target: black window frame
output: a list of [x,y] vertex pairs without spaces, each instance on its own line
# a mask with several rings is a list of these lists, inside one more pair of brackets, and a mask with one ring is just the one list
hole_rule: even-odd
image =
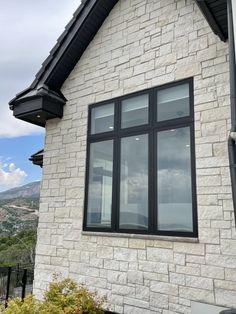
[[[139,234],[184,237],[198,237],[197,208],[196,179],[195,150],[194,121],[194,99],[193,78],[186,79],[143,90],[97,103],[89,105],[87,137],[86,171],[85,180],[84,217],[83,220],[83,230],[87,231],[113,233],[122,233]],[[175,231],[170,231],[158,230],[157,215],[158,211],[157,202],[157,137],[158,131],[162,131],[182,127],[189,127],[190,131],[191,165],[192,204],[192,214],[193,232]],[[119,204],[120,196],[120,174],[121,138],[133,136],[143,134],[148,134],[148,152],[149,156],[148,175],[148,202],[149,206],[148,211],[148,230],[123,229],[119,229],[119,216],[120,208]],[[103,227],[91,227],[87,226],[87,215],[88,195],[89,173],[90,149],[90,144],[96,142],[101,142],[107,140],[113,140],[113,168],[112,193],[111,228]],[[189,86],[189,97],[190,107],[188,116],[157,122],[157,95],[158,91],[164,89],[185,84],[186,82]],[[149,109],[148,124],[125,128],[121,128],[121,106],[122,100],[138,96],[144,94],[149,94]],[[91,113],[93,108],[114,103],[114,130],[96,134],[91,134]]]

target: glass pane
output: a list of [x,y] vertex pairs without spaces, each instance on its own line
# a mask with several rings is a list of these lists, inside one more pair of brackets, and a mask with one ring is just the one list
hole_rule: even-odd
[[114,104],[107,104],[109,105],[105,105],[97,107],[92,109],[91,116],[91,134],[101,133],[106,132],[113,131],[114,127]]
[[190,129],[189,127],[185,127],[166,131],[158,132],[157,158],[158,200],[158,229],[161,230],[182,231],[186,231],[190,232],[193,231],[192,220],[192,198],[191,175]]
[[136,136],[121,139],[121,171],[120,194],[120,228],[125,229],[138,229],[142,230],[148,228],[148,135],[139,135]]
[[87,226],[92,227],[111,227],[111,218],[112,196],[112,187],[113,165],[113,143],[112,139],[107,141],[92,143],[90,146],[89,184],[88,191],[87,221]]
[[136,126],[146,124],[148,123],[148,98],[149,100],[148,94],[144,94],[146,95],[143,95],[127,99],[127,100],[122,101],[122,116],[121,127],[124,128]]
[[168,120],[182,117],[190,115],[189,114],[189,84],[182,84],[184,85],[180,85],[173,87],[161,90],[157,92],[157,111],[158,121]]

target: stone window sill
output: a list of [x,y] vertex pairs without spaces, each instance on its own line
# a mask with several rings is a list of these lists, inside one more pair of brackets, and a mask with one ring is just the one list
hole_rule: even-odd
[[150,240],[169,241],[176,242],[199,243],[199,239],[198,238],[182,237],[169,236],[151,235],[138,234],[120,233],[98,232],[88,231],[82,231],[82,235],[87,236],[96,236],[105,237],[124,238],[139,239]]

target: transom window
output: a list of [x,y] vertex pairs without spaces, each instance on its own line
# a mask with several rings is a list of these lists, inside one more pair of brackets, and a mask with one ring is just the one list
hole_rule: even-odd
[[191,79],[163,86],[150,89],[90,106],[89,111],[85,200],[84,230],[111,232],[118,232],[186,236],[197,236],[196,190],[195,177],[194,129],[193,108],[193,83]]

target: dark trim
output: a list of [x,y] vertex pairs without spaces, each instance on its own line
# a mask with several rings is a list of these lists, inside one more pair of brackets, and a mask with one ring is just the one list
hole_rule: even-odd
[[230,174],[231,178],[232,194],[233,204],[234,214],[235,226],[236,224],[236,144],[234,139],[232,139],[229,135],[228,142],[228,148],[229,160]]
[[[119,97],[95,104],[89,105],[87,140],[87,152],[86,167],[85,188],[84,213],[83,230],[88,231],[113,232],[125,233],[152,234],[169,236],[198,237],[197,210],[196,177],[195,157],[194,126],[194,110],[193,87],[193,78],[183,80],[153,88],[132,93],[128,95]],[[157,171],[157,135],[158,131],[168,130],[174,128],[181,128],[184,127],[190,127],[191,158],[190,162],[192,171],[191,177],[192,183],[192,204],[193,232],[163,231],[157,229],[157,179],[156,175]],[[148,134],[148,161],[149,159],[148,171],[148,230],[130,229],[123,229],[119,228],[120,189],[120,169],[121,147],[121,139],[127,137]],[[112,183],[113,187],[112,196],[111,223],[111,227],[87,227],[87,221],[88,191],[89,183],[90,151],[90,144],[95,143],[102,142],[107,140],[113,140],[113,176]],[[156,108],[157,98],[157,91],[187,83],[189,87],[189,93],[190,111],[189,116],[182,118],[174,119],[165,121],[157,122],[157,112]],[[143,94],[149,94],[149,119],[146,125],[121,129],[121,104],[122,100],[142,95]],[[91,113],[93,109],[111,103],[115,103],[114,118],[114,130],[97,134],[91,134]]]
[[232,132],[236,132],[236,69],[235,48],[234,30],[233,23],[233,16],[232,9],[231,0],[227,0],[228,8],[228,23],[229,43],[229,54],[230,60],[229,58],[230,72],[230,90],[231,110],[231,123],[232,127],[231,130]]
[[37,165],[41,167],[42,169],[43,165],[43,158],[44,150],[41,150],[37,152],[30,157],[29,160],[30,161],[35,165]]
[[55,93],[51,91],[45,87],[43,87],[38,90],[31,92],[17,99],[16,98],[12,104],[11,102],[11,108],[15,117],[33,124],[44,127],[47,120],[55,118],[61,118],[63,115],[63,108],[67,100],[62,95]]
[[228,144],[229,162],[231,179],[232,193],[233,205],[234,209],[234,213],[235,225],[236,223],[236,141],[236,112],[236,67],[235,56],[234,33],[233,22],[232,5],[231,0],[227,0],[228,18],[228,22],[229,44],[229,54],[230,76],[230,94],[231,116],[231,132],[228,140]]
[[207,0],[196,0],[196,2],[201,11],[209,24],[214,33],[219,36],[221,40],[225,42],[227,40],[227,36],[224,33],[220,24],[220,23],[217,22],[216,17],[212,11],[211,11],[209,3]]

